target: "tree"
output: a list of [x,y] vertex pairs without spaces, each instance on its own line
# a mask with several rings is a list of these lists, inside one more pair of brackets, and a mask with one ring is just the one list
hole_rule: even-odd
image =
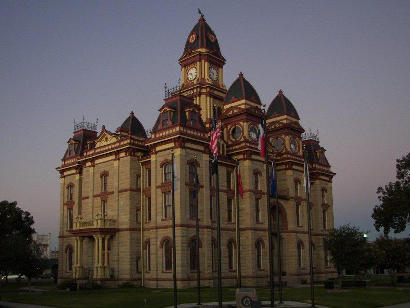
[[32,234],[35,232],[32,226],[34,222],[33,218],[30,213],[17,207],[17,202],[0,201],[0,272],[7,277],[10,272],[15,272],[17,273],[21,264],[27,262],[27,253],[32,241]]
[[357,227],[347,224],[331,230],[327,235],[325,239],[325,247],[330,253],[332,262],[336,268],[339,277],[344,270],[351,272],[356,273],[371,267],[374,259],[371,250],[371,248],[367,242],[365,237],[363,236],[364,232],[361,232]]
[[394,282],[396,273],[404,270],[406,266],[410,265],[410,239],[392,239],[386,236],[382,236],[376,239],[375,244],[379,253],[380,259],[379,257],[378,267],[381,268],[388,269],[390,274],[392,277],[392,282]]
[[396,182],[391,182],[383,188],[382,186],[377,189],[378,198],[381,204],[374,206],[372,217],[374,220],[374,226],[378,232],[383,227],[383,232],[386,237],[392,229],[396,234],[404,231],[410,222],[410,153],[409,153],[396,161]]

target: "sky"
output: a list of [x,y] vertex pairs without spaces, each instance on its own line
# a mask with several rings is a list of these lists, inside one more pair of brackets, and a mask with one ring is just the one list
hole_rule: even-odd
[[370,233],[370,239],[377,237],[370,214],[377,201],[377,187],[395,179],[395,161],[410,151],[410,1],[404,1],[105,1],[0,1],[0,175],[0,200],[18,201],[18,206],[33,213],[37,233],[52,233],[52,248],[56,247],[59,221],[59,174],[55,169],[60,163],[73,129],[73,119],[95,121],[113,132],[133,110],[148,131],[152,128],[164,99],[164,83],[175,86],[181,72],[178,61],[189,33],[199,18],[197,8],[201,9],[218,39],[222,54],[227,60],[224,70],[224,82],[228,88],[240,71],[254,87],[264,104],[269,104],[281,88],[298,111],[304,129],[319,130],[320,142],[336,175],[333,184],[335,226],[351,223]]

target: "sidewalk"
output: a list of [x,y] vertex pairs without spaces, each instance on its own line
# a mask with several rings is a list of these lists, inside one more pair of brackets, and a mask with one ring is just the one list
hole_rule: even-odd
[[[292,308],[310,308],[311,306],[310,304],[306,303],[291,301],[284,301],[284,303],[282,304],[278,304],[278,302],[275,302],[275,307]],[[210,302],[208,303],[204,303],[200,305],[198,305],[195,303],[184,304],[180,304],[179,303],[178,308],[211,308],[218,307],[218,302]],[[232,302],[223,302],[223,307],[229,308],[230,307],[236,307],[236,302],[234,301],[230,301]],[[269,307],[270,301],[263,301],[262,303],[263,307]],[[315,306],[315,307],[320,308],[327,308],[326,306],[316,305]],[[169,306],[165,308],[173,308],[173,306]]]

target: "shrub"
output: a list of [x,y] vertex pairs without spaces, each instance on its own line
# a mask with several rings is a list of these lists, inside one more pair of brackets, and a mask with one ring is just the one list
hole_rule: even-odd
[[130,288],[135,286],[130,282],[125,282],[121,284],[117,287],[122,288]]
[[66,280],[61,282],[57,285],[57,289],[62,290],[70,289],[68,290],[73,291],[77,290],[77,285],[75,281],[73,280]]

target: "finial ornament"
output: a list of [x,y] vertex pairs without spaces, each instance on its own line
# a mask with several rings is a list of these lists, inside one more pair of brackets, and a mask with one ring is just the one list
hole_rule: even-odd
[[204,18],[204,15],[200,9],[198,7],[198,13],[200,14],[201,18]]

